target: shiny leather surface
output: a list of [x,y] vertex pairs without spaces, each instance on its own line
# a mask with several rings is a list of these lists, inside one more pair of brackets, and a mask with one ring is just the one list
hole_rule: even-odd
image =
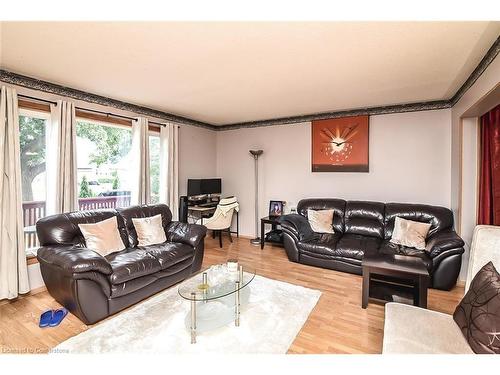
[[345,233],[357,234],[360,235],[374,237],[383,238],[384,226],[384,204],[379,202],[353,201],[348,201],[346,204],[345,219]]
[[334,211],[333,221],[332,225],[335,232],[344,232],[344,216],[346,201],[341,199],[322,198],[324,199],[304,199],[300,201],[297,206],[297,213],[307,218],[307,209],[318,210],[333,209]]
[[418,204],[387,203],[385,209],[385,218],[384,222],[385,228],[385,239],[390,239],[393,231],[395,218],[400,217],[404,219],[431,224],[431,227],[428,234],[429,237],[438,232],[453,228],[453,213],[448,209],[444,207]]
[[205,238],[207,230],[205,226],[194,224],[189,224],[180,222],[171,222],[167,225],[166,230],[167,241],[184,243],[193,247],[197,246],[201,240]]
[[348,259],[338,258],[330,258],[326,259],[322,258],[319,258],[315,256],[311,256],[310,254],[302,253],[300,259],[300,263],[317,267],[325,268],[343,272],[346,272],[361,275],[362,272],[361,263],[356,264]]
[[[448,290],[455,285],[460,269],[464,243],[453,229],[453,214],[448,208],[417,204],[369,202],[365,201],[345,201],[338,199],[303,199],[297,205],[298,214],[284,215],[279,219],[284,233],[284,245],[289,260],[314,266],[361,274],[361,262],[365,254],[395,254],[413,256],[421,259],[431,275],[433,288]],[[432,224],[426,242],[426,250],[419,250],[389,243],[393,231],[394,221],[397,215],[406,219]],[[331,209],[335,210],[334,221],[335,235],[327,234],[320,234],[313,232],[307,220],[307,209]]]
[[437,264],[434,257],[433,262],[432,284],[434,288],[439,289],[446,290],[450,290],[455,284],[460,272],[462,261],[462,253],[457,253],[455,249],[455,251],[449,251],[445,258],[444,258]]
[[[51,216],[37,222],[37,233],[43,246],[38,251],[38,258],[43,278],[49,292],[56,300],[67,308],[85,323],[92,324],[108,316],[184,279],[200,269],[203,258],[206,228],[199,225],[172,222],[169,208],[164,205],[146,205],[117,210],[102,210],[78,212]],[[128,248],[103,257],[92,250],[84,247],[85,243],[78,227],[78,223],[94,223],[115,216],[117,217],[121,236]],[[129,226],[133,217],[148,217],[162,213],[162,224],[168,239],[165,243],[141,247],[130,245],[138,243],[134,228]]]
[[157,280],[150,284],[134,292],[129,293],[119,297],[113,298],[108,300],[108,304],[109,314],[113,314],[130,306],[154,294],[180,282],[191,275],[189,267],[178,272],[166,277],[161,278],[157,278]]
[[38,249],[37,253],[37,257],[40,262],[42,262],[60,267],[62,271],[69,273],[75,273],[96,271],[109,276],[113,271],[111,266],[107,260],[99,254],[92,250],[83,247],[75,246],[45,246]]
[[155,257],[159,264],[162,270],[166,269],[174,265],[187,259],[193,258],[195,252],[193,247],[186,245],[182,243],[174,242],[165,242],[165,243],[147,246],[145,247],[139,247],[139,249],[144,250],[149,254]]
[[426,249],[433,258],[444,252],[448,250],[454,249],[461,248],[465,245],[464,241],[457,235],[455,231],[451,229],[447,229],[439,232],[436,232],[427,239]]
[[107,255],[106,257],[113,271],[109,278],[112,284],[119,284],[136,278],[154,273],[161,270],[161,266],[158,260],[146,250],[137,248],[128,248],[124,250]]
[[159,204],[155,205],[147,205],[133,206],[125,208],[120,208],[116,210],[123,219],[127,234],[130,247],[136,247],[138,244],[137,234],[134,227],[133,223],[132,218],[143,218],[155,216],[161,213],[162,221],[162,226],[166,231],[167,225],[172,221],[172,215],[170,210],[168,206],[164,204]]
[[392,243],[388,240],[384,240],[381,244],[378,252],[379,254],[394,255],[401,255],[419,258],[423,261],[423,263],[429,272],[432,270],[433,264],[432,259],[427,251],[408,247]]
[[375,237],[365,236],[359,234],[346,233],[342,237],[338,243],[337,247],[335,252],[337,256],[348,258],[352,258],[360,260],[362,259],[365,253],[376,253],[381,241],[380,239]]
[[300,241],[307,241],[307,240],[315,237],[315,233],[312,229],[306,217],[298,214],[288,214],[290,215],[280,216],[279,222],[283,229],[293,235]]
[[154,283],[160,279],[169,277],[180,272],[188,272],[190,267],[192,263],[192,259],[188,257],[188,259],[178,262],[174,265],[162,271],[157,272],[153,274],[148,275],[133,279],[129,281],[119,284],[112,284],[110,289],[111,291],[111,298],[121,297],[130,293],[133,293],[142,289],[149,285]]
[[127,235],[123,219],[115,210],[106,209],[104,210],[80,211],[62,214],[48,216],[40,219],[36,222],[36,229],[38,238],[41,246],[56,245],[72,245],[85,246],[85,240],[77,224],[83,224],[96,223],[109,218],[116,216],[121,237],[125,246],[129,246]]
[[315,236],[306,240],[298,242],[298,249],[309,252],[334,256],[336,255],[336,249],[338,241],[341,239],[341,235],[336,233],[336,234],[323,233]]

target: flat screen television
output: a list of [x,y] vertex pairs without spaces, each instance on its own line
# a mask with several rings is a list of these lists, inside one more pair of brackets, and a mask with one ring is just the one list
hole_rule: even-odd
[[188,183],[187,194],[189,196],[194,196],[210,194],[221,194],[221,178],[213,178],[211,179],[188,179]]

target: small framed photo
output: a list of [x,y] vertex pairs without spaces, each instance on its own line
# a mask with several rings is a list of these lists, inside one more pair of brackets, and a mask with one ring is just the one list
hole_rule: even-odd
[[283,215],[284,212],[283,208],[284,206],[284,202],[282,201],[275,201],[271,200],[270,202],[269,209],[269,216],[279,216]]

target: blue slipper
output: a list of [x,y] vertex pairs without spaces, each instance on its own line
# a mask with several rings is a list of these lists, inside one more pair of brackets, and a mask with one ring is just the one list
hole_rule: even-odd
[[44,312],[43,312],[40,317],[39,326],[41,328],[47,327],[51,321],[53,317],[53,310],[48,310]]
[[52,327],[58,326],[62,321],[68,313],[68,310],[64,308],[61,308],[54,311],[52,318],[49,323],[49,326]]

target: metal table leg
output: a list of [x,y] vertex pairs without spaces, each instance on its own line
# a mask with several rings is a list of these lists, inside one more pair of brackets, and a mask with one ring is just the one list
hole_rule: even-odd
[[196,342],[196,297],[196,293],[191,293],[191,344],[195,344]]
[[237,328],[240,324],[240,282],[236,280],[235,285],[236,290],[235,297],[235,325]]

